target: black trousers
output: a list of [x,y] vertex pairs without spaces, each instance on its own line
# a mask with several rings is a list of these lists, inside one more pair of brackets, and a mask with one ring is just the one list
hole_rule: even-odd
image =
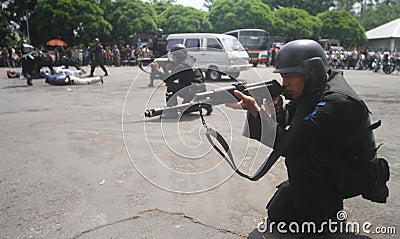
[[192,91],[193,86],[188,86],[178,83],[172,82],[166,84],[167,88],[166,96],[166,100],[167,106],[173,106],[178,104],[177,96],[178,98],[178,96],[182,98],[184,103],[190,102],[193,98],[196,91]]
[[26,59],[22,59],[22,72],[25,78],[30,79],[32,79],[35,67],[35,63],[34,60],[33,60],[28,57]]
[[314,222],[317,224],[332,219],[336,220],[336,216],[337,212],[343,209],[343,200],[336,195],[331,193],[329,188],[324,192],[319,191],[314,193],[301,190],[300,192],[292,186],[289,181],[285,181],[279,185],[277,190],[267,205],[269,222],[284,222],[288,225],[292,222]]
[[94,72],[96,67],[99,66],[100,66],[104,73],[107,74],[108,74],[108,73],[104,65],[104,61],[102,60],[94,60],[91,65],[91,70],[90,75],[93,75]]

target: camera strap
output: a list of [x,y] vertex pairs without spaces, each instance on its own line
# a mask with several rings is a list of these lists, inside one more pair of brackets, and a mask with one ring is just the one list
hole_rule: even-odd
[[[294,136],[299,124],[302,120],[305,113],[306,108],[304,104],[301,104],[297,109],[289,129],[276,146],[268,157],[257,171],[253,176],[248,175],[239,170],[236,165],[233,157],[232,153],[228,144],[222,135],[215,130],[211,128],[209,128],[203,116],[202,111],[200,106],[199,111],[201,117],[202,123],[206,130],[206,136],[208,140],[213,147],[225,160],[235,172],[239,175],[252,181],[257,181],[265,175],[277,161],[281,155],[283,155]],[[215,138],[222,147],[225,153],[213,142],[212,137]]]

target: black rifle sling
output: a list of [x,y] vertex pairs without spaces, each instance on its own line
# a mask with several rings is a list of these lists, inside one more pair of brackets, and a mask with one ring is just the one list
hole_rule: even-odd
[[[237,167],[234,161],[233,156],[228,145],[223,136],[213,129],[208,127],[205,121],[200,106],[200,114],[203,126],[206,128],[206,136],[208,140],[216,151],[225,159],[233,170],[239,175],[252,181],[257,181],[265,175],[271,168],[279,158],[282,154],[283,155],[294,136],[298,126],[304,116],[306,108],[304,104],[300,104],[297,108],[293,119],[290,127],[286,133],[268,157],[257,171],[253,176],[248,175],[240,171]],[[214,137],[223,148],[226,153],[225,155],[222,150],[212,141],[211,137]]]

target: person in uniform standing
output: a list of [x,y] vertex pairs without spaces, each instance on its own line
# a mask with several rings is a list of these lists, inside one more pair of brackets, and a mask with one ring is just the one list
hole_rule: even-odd
[[29,86],[33,86],[32,81],[35,68],[35,61],[37,57],[38,59],[39,54],[32,45],[27,44],[26,40],[22,40],[19,47],[22,55],[22,72],[23,76],[27,79],[27,85]]
[[103,47],[100,43],[99,38],[96,38],[92,41],[96,44],[90,49],[91,63],[91,71],[89,76],[92,78],[96,67],[99,66],[100,66],[104,73],[105,73],[104,76],[108,76],[108,73],[104,65],[104,56]]
[[[155,58],[165,57],[167,53],[167,41],[165,37],[163,36],[164,32],[163,29],[157,29],[156,32],[155,37],[151,46],[150,45],[150,50],[152,50]],[[148,87],[153,87],[154,85],[154,79],[157,78],[157,73],[152,71],[150,74],[150,81],[148,85]],[[163,68],[165,64],[164,65],[164,62],[159,66]]]

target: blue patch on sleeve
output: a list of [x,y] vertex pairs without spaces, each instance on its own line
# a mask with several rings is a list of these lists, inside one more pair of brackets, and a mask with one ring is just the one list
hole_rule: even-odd
[[312,116],[313,118],[314,114],[315,116],[319,108],[325,106],[326,104],[326,102],[324,101],[320,102],[316,105],[316,106],[313,112],[308,115],[305,117],[304,118],[305,122],[306,121],[311,119]]

